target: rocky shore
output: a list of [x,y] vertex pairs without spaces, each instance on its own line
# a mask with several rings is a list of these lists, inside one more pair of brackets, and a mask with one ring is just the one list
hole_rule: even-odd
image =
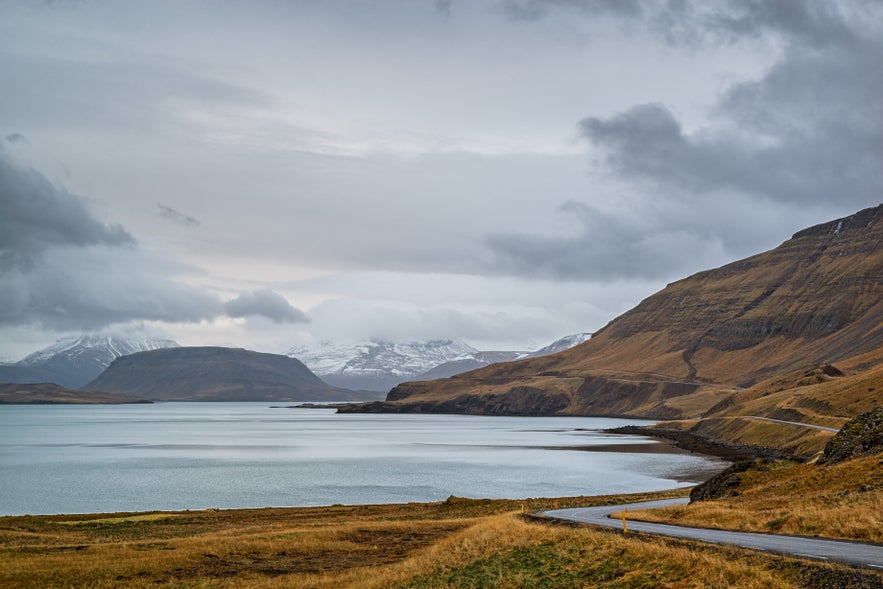
[[607,430],[610,433],[641,435],[670,440],[678,447],[692,452],[716,456],[731,461],[737,461],[758,458],[795,458],[777,449],[757,446],[732,444],[701,435],[679,430],[675,430],[641,426],[624,426]]

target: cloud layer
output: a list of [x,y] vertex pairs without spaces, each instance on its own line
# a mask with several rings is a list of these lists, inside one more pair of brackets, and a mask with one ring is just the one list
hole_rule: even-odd
[[192,268],[139,247],[134,237],[118,224],[107,225],[95,219],[81,198],[55,185],[36,170],[18,165],[7,155],[0,151],[0,268],[0,288],[4,293],[0,309],[0,326],[33,325],[56,330],[99,330],[110,325],[141,321],[154,321],[171,323],[207,321],[225,315],[233,318],[262,316],[276,322],[305,322],[307,317],[270,289],[244,293],[225,303],[209,290],[187,285],[174,277],[194,272]]
[[773,247],[797,230],[879,203],[883,191],[883,114],[878,105],[883,89],[883,4],[868,0],[558,0],[392,1],[369,6],[345,1],[230,4],[212,2],[124,3],[96,0],[85,3],[7,3],[0,7],[0,68],[4,74],[0,209],[0,341],[51,339],[58,333],[145,321],[192,344],[219,343],[279,351],[309,338],[462,338],[544,344],[569,332],[591,331],[671,280]]
[[238,297],[225,303],[224,310],[229,317],[242,318],[254,316],[261,316],[277,323],[306,323],[310,321],[303,312],[295,308],[281,295],[270,290],[258,290],[239,295]]
[[79,198],[52,184],[41,174],[35,170],[17,166],[0,148],[0,255],[0,271],[34,264],[43,252],[52,247],[82,247],[94,245],[103,245],[114,247],[134,245],[135,239],[119,225],[106,225],[93,218]]
[[[766,43],[778,58],[758,78],[730,83],[710,108],[708,123],[689,129],[665,103],[636,104],[609,116],[587,116],[579,122],[579,134],[588,144],[598,172],[617,182],[631,194],[611,198],[628,206],[600,208],[582,201],[563,203],[561,211],[580,221],[578,229],[570,234],[511,233],[490,235],[486,241],[498,269],[508,272],[565,279],[602,279],[613,276],[666,277],[753,251],[757,231],[735,230],[731,224],[748,221],[746,210],[762,211],[753,225],[787,226],[788,219],[799,220],[808,209],[821,219],[874,204],[883,198],[883,114],[875,97],[883,96],[883,70],[877,65],[883,50],[880,27],[866,27],[866,16],[883,12],[865,3],[795,2],[731,2],[726,4],[634,2],[612,12],[605,2],[509,3],[521,17],[544,18],[556,9],[611,14],[661,32],[667,43],[699,50],[723,44]],[[741,210],[729,217],[735,202]]]

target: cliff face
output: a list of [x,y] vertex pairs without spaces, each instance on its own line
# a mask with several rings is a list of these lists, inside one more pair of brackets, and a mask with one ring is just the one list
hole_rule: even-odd
[[326,401],[357,400],[364,397],[343,389],[337,389],[323,382],[298,360],[280,355],[260,353],[246,350],[217,347],[186,347],[142,352],[118,358],[97,378],[85,387],[90,390],[123,394],[152,400],[173,401]]
[[[668,419],[698,417],[732,397],[737,390],[779,374],[792,372],[811,364],[838,362],[864,354],[866,364],[873,365],[883,357],[883,204],[848,217],[802,230],[774,250],[675,282],[607,325],[587,342],[553,356],[494,365],[447,379],[398,385],[377,410],[457,411],[464,406],[475,412],[498,412],[499,399],[510,399],[508,413],[631,415]],[[548,403],[526,402],[538,395],[557,399]]]

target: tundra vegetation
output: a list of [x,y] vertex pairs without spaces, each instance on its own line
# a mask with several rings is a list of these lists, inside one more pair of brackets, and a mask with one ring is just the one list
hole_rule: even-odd
[[[513,587],[723,587],[880,587],[883,574],[717,546],[575,526],[553,525],[530,519],[530,512],[544,509],[683,496],[685,490],[645,494],[557,499],[475,500],[452,497],[442,502],[418,504],[76,515],[0,517],[0,586],[22,588],[71,587],[315,587],[438,588]],[[817,465],[780,465],[751,471],[737,504],[746,512],[765,514],[759,525],[769,531],[790,531],[806,512],[815,514],[814,533],[831,537],[879,538],[880,478],[883,467],[879,456],[854,459],[837,466],[839,476],[816,476]],[[857,517],[844,527],[842,511],[824,509],[829,500],[857,511]],[[790,497],[786,506],[770,504],[770,493],[748,491],[773,487]],[[716,525],[744,527],[737,518],[721,518]],[[795,497],[788,488],[812,488],[815,492]],[[722,502],[717,511],[728,512],[732,503]]]

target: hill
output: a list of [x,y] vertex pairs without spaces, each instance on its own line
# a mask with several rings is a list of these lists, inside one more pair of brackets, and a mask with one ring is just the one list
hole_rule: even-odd
[[61,339],[48,347],[37,351],[17,362],[0,366],[0,381],[20,383],[34,383],[53,382],[65,387],[78,388],[93,380],[105,370],[115,358],[137,352],[163,348],[178,347],[176,342],[168,339],[144,338],[139,339],[90,334]]
[[149,403],[151,402],[117,394],[67,389],[53,383],[24,384],[18,383],[0,383],[0,404],[118,404]]
[[298,360],[286,356],[220,347],[182,347],[141,352],[118,358],[97,378],[85,387],[90,390],[130,395],[160,401],[335,401],[364,400],[367,396],[327,385]]
[[[648,417],[658,419],[700,419],[764,396],[764,383],[777,378],[792,378],[815,365],[836,363],[855,378],[881,364],[883,357],[883,205],[800,231],[776,249],[677,281],[608,324],[587,342],[551,356],[494,365],[443,380],[405,383],[390,391],[385,402],[352,409],[363,411],[425,411],[498,414],[569,414]],[[853,408],[833,394],[815,412],[837,427],[869,406],[868,397],[880,399],[872,386]],[[794,387],[788,384],[775,405],[780,407]]]

